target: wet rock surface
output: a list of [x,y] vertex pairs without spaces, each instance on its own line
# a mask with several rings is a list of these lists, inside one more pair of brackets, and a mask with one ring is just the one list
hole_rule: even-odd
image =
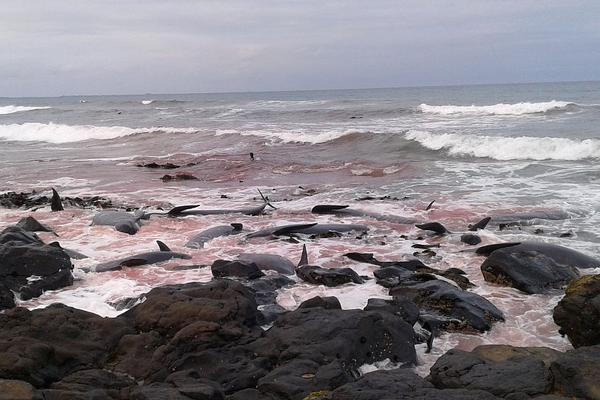
[[[24,193],[8,192],[6,193],[0,194],[0,207],[7,208],[21,208],[28,209],[38,207],[49,206],[53,196],[40,195],[35,192]],[[114,206],[111,200],[100,196],[85,196],[83,197],[62,197],[63,206],[64,205],[68,207],[87,208],[91,207],[104,208],[110,208]]]
[[36,234],[15,226],[9,226],[0,233],[0,309],[14,307],[15,305],[13,293],[17,293],[21,299],[29,299],[39,296],[46,290],[58,289],[73,284],[72,267],[69,255],[62,248],[46,244],[38,238]]
[[537,293],[544,293],[554,289],[559,289],[580,276],[578,269],[594,268],[600,266],[600,261],[573,250],[560,246],[543,243],[529,242],[523,242],[491,251],[480,267],[486,281],[516,288],[526,293],[532,294]]
[[588,275],[571,282],[567,288],[565,295],[554,309],[553,316],[555,323],[560,326],[562,333],[567,335],[574,347],[597,345],[600,344],[600,275]]

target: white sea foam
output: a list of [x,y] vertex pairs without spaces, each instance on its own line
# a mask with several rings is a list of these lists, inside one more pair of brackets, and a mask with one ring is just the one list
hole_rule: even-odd
[[148,105],[153,103],[155,101],[153,100],[143,100],[141,103],[144,105]]
[[600,139],[575,139],[544,137],[500,137],[454,134],[435,134],[424,131],[410,130],[405,135],[406,139],[415,141],[427,148],[433,150],[445,150],[451,155],[492,158],[498,160],[576,160],[600,158]]
[[22,124],[16,124],[0,125],[0,139],[15,141],[40,141],[54,143],[62,143],[75,142],[93,139],[109,139],[136,134],[149,133],[193,133],[198,131],[194,128],[149,127],[151,128],[132,128],[117,126],[104,127],[89,125],[69,125],[49,123],[50,124],[34,123],[24,123]]
[[6,106],[0,106],[0,115],[12,114],[13,113],[45,109],[50,109],[51,107],[46,106],[42,107],[24,106],[19,106],[10,105]]
[[341,130],[342,129],[325,131],[317,133],[308,133],[300,130],[296,131],[284,131],[256,130],[240,131],[229,129],[225,130],[217,130],[216,135],[219,136],[227,134],[239,134],[243,136],[254,136],[267,138],[275,142],[292,143],[301,143],[318,144],[332,141],[345,136],[353,134],[367,132],[355,129]]
[[480,106],[473,105],[469,106],[449,105],[437,106],[425,104],[421,104],[418,108],[420,112],[441,115],[453,115],[457,114],[468,115],[519,115],[539,113],[543,113],[555,110],[564,110],[576,104],[570,102],[551,100],[553,101],[532,103],[528,102],[523,102],[512,104],[499,103],[494,105]]

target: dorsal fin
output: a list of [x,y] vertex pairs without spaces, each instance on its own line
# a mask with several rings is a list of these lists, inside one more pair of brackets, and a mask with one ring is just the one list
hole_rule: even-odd
[[167,214],[172,216],[181,214],[184,211],[190,209],[198,207],[200,205],[186,205],[182,206],[178,206],[171,209]]
[[329,213],[336,211],[345,209],[349,207],[348,205],[317,205],[312,208],[311,212],[314,213],[320,214]]
[[166,244],[159,240],[156,241],[156,242],[161,252],[162,251],[171,251],[171,250]]
[[232,226],[234,230],[239,231],[241,231],[243,228],[243,224],[239,223],[231,223],[230,225]]
[[485,228],[490,221],[491,219],[491,217],[486,217],[475,224],[473,225],[469,225],[468,227],[469,231],[476,231],[479,229],[485,229]]
[[298,264],[298,268],[299,267],[303,265],[307,265],[309,264],[308,259],[306,244],[303,245],[303,246],[301,258]]
[[53,188],[52,187],[52,192],[53,194],[51,200],[51,210],[54,211],[60,211],[64,210],[61,200],[60,196],[57,191]]

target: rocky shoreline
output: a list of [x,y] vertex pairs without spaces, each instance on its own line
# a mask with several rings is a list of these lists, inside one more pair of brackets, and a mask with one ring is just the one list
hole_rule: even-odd
[[[230,399],[285,400],[346,399],[600,399],[600,275],[582,275],[585,270],[600,266],[599,261],[565,247],[534,242],[502,243],[479,247],[476,251],[482,258],[481,271],[486,281],[514,288],[529,294],[560,290],[567,284],[566,294],[554,310],[554,320],[576,349],[564,352],[544,347],[480,346],[470,351],[450,350],[436,361],[426,379],[417,375],[412,368],[419,364],[415,345],[426,344],[429,351],[440,332],[484,333],[505,319],[503,312],[484,297],[468,289],[474,286],[461,268],[432,269],[418,259],[381,261],[372,253],[346,253],[347,260],[377,266],[373,276],[360,275],[351,268],[325,268],[309,262],[305,247],[299,266],[280,256],[247,253],[234,260],[217,259],[211,266],[213,281],[160,286],[141,296],[125,299],[119,307],[128,311],[109,319],[61,304],[31,311],[16,306],[15,293],[22,300],[73,284],[72,259],[77,255],[56,242],[44,243],[33,231],[53,231],[32,218],[26,218],[0,232],[0,381],[0,399],[117,399]],[[313,297],[291,312],[277,304],[276,290],[296,284],[291,275],[314,286],[361,285],[370,280],[389,290],[390,300],[371,298],[364,309],[343,310],[336,297]],[[284,225],[253,234],[291,237],[293,233],[331,236],[361,226],[313,224]],[[176,254],[160,241],[160,250],[114,261],[114,268],[134,267]],[[211,240],[213,234],[237,234],[241,227],[222,227],[199,234],[202,240]],[[441,237],[451,232],[438,222],[416,225]],[[16,206],[34,207],[50,202],[26,202],[20,194],[4,196]],[[132,217],[135,223],[151,215],[120,213],[117,223]],[[336,212],[356,212],[341,206],[320,206]],[[93,197],[76,206],[96,205]],[[386,369],[371,372],[373,363],[381,367],[383,361]],[[429,245],[422,251],[433,252]]]

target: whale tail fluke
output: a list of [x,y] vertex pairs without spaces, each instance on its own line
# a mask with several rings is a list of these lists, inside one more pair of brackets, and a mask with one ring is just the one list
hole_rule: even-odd
[[303,246],[301,258],[298,264],[298,267],[309,264],[308,259],[306,244],[303,245]]
[[156,241],[156,242],[161,252],[170,251],[172,250],[163,242],[159,240]]
[[273,209],[277,209],[276,207],[271,204],[268,197],[264,196],[260,189],[257,189],[261,197],[265,204]]
[[64,210],[61,200],[60,196],[57,191],[53,188],[52,187],[53,196],[52,194],[51,205],[51,210],[54,211],[60,211]]
[[178,206],[173,208],[169,211],[168,211],[167,215],[172,216],[176,216],[182,214],[183,210],[184,211],[198,207],[200,205],[184,205],[182,206]]

